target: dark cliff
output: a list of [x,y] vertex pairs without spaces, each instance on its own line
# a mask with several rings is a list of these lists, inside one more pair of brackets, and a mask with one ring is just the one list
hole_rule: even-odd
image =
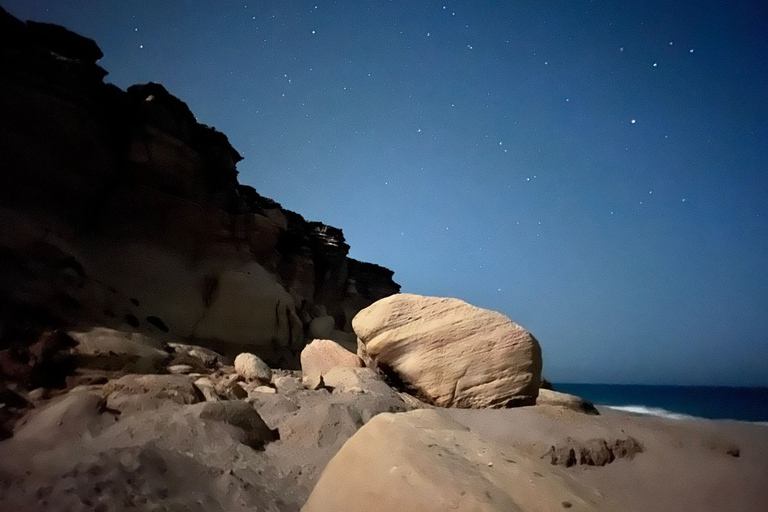
[[[187,105],[158,84],[135,85],[124,91],[103,81],[106,73],[96,62],[103,56],[95,42],[55,25],[19,21],[0,8],[0,254],[0,350],[6,349],[19,325],[33,317],[39,322],[112,326],[123,329],[159,331],[231,352],[248,349],[275,364],[291,365],[307,338],[319,334],[309,326],[326,325],[320,334],[352,342],[350,320],[355,313],[375,300],[400,291],[388,269],[347,258],[349,248],[340,229],[307,220],[237,181],[237,162],[242,159],[225,135],[197,121]],[[332,316],[334,329],[328,330],[330,319],[313,323],[316,318]]]

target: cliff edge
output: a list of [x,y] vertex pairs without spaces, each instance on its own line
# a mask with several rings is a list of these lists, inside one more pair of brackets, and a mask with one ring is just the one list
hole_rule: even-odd
[[242,158],[223,133],[198,122],[186,104],[157,83],[130,86],[126,91],[104,82],[106,72],[97,63],[103,54],[95,42],[56,25],[20,21],[0,8],[0,245],[0,351],[38,336],[41,329],[63,325],[102,326],[182,338],[232,354],[248,350],[277,366],[294,367],[307,337],[327,337],[354,345],[350,319],[362,308],[400,290],[389,269],[350,259],[342,230],[306,219],[238,182],[236,165]]

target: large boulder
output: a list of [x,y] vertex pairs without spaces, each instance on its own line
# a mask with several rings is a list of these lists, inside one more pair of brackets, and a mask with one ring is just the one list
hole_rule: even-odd
[[548,389],[540,388],[536,403],[538,405],[549,405],[563,407],[588,414],[599,415],[599,412],[592,403],[587,400],[577,396]]
[[536,511],[585,511],[598,510],[598,498],[594,491],[579,485],[561,470],[539,459],[530,459],[512,447],[503,447],[477,437],[466,428],[442,416],[440,411],[421,410],[406,413],[378,415],[357,431],[327,465],[302,511],[309,512],[343,511],[348,512],[442,512],[446,510],[461,510],[483,512]]
[[542,364],[541,349],[536,339],[526,330],[501,313],[479,308],[455,298],[428,297],[409,294],[398,294],[380,300],[359,312],[351,322],[359,340],[359,355],[370,366],[375,366],[435,405],[446,407],[475,408],[503,407],[534,404],[539,390]]

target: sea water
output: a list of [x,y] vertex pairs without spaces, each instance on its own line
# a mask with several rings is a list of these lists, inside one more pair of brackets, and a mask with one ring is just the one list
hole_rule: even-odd
[[553,385],[554,389],[582,397],[597,405],[633,413],[653,415],[675,419],[694,417],[713,419],[727,419],[754,422],[768,423],[768,388],[744,387],[634,385],[582,384],[562,383]]

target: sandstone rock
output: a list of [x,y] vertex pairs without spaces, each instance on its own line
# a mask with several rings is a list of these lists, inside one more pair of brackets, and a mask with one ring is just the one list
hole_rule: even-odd
[[[248,395],[248,391],[240,381],[244,378],[240,375],[235,373],[236,374],[227,374],[217,379],[214,384],[216,391],[219,395],[228,399],[245,399]],[[259,381],[254,381],[246,385],[248,386],[255,386],[259,384]]]
[[334,367],[324,374],[323,379],[325,387],[330,388],[335,392],[359,394],[368,393],[374,394],[397,395],[395,391],[387,385],[375,371],[369,368],[356,368]]
[[73,350],[77,357],[79,366],[88,368],[119,371],[130,373],[157,373],[170,358],[170,354],[161,349],[161,343],[141,333],[120,331],[104,327],[95,327],[87,331],[69,331],[67,334],[79,343]]
[[301,351],[301,363],[303,375],[303,381],[306,383],[316,383],[318,378],[323,376],[330,370],[337,367],[358,368],[363,366],[362,362],[357,355],[353,354],[333,341],[324,339],[315,339]]
[[255,394],[247,399],[257,411],[271,429],[277,429],[279,425],[283,420],[299,410],[299,407],[292,401],[281,394]]
[[[0,159],[5,165],[0,181],[0,248],[8,257],[0,271],[0,299],[5,304],[33,305],[77,325],[119,325],[122,320],[138,329],[155,329],[225,351],[227,356],[247,350],[270,362],[297,365],[296,356],[302,347],[305,328],[296,309],[328,304],[327,311],[346,326],[352,314],[383,294],[397,292],[391,271],[350,260],[341,230],[307,220],[237,182],[237,162],[242,158],[223,134],[198,122],[189,107],[156,82],[133,86],[124,91],[102,81],[105,71],[94,64],[101,52],[94,42],[55,25],[22,22],[3,11],[1,62],[5,80],[0,83]],[[354,301],[347,300],[345,289],[348,278],[355,278],[361,291]],[[65,258],[38,258],[42,244],[58,250]],[[76,262],[77,268],[62,264]]]
[[259,265],[251,263],[243,271],[227,270],[218,275],[216,292],[204,314],[203,319],[195,326],[194,333],[195,338],[228,339],[231,350],[239,347],[241,351],[252,346],[254,351],[258,351],[267,357],[276,358],[300,346],[303,339],[303,327],[296,313],[294,301],[290,294],[278,283],[276,277]]
[[273,383],[275,387],[279,392],[288,394],[297,391],[302,388],[301,379],[291,376],[281,376],[274,379]]
[[551,405],[563,407],[588,414],[599,415],[598,411],[591,402],[577,396],[559,392],[549,389],[541,388],[536,401],[536,405]]
[[30,401],[34,402],[38,402],[45,399],[50,398],[50,391],[46,388],[39,387],[41,388],[36,388],[32,390],[27,393],[27,397]]
[[208,348],[193,345],[178,343],[169,343],[168,346],[174,350],[175,354],[186,356],[196,359],[206,368],[214,368],[218,362],[223,361],[223,356],[220,354]]
[[302,378],[302,383],[306,389],[311,390],[319,390],[324,388],[324,383],[322,375],[317,373]]
[[190,378],[183,375],[141,375],[131,374],[108,382],[103,386],[102,393],[107,399],[108,408],[124,411],[137,411],[157,408],[168,402],[179,404],[193,404],[204,400],[199,390],[194,386]]
[[454,510],[501,512],[531,510],[556,512],[567,508],[578,511],[598,510],[597,493],[562,476],[545,462],[528,459],[513,448],[500,446],[476,437],[465,428],[443,417],[436,410],[421,410],[400,414],[380,414],[365,425],[343,446],[326,467],[302,511],[307,512],[324,512],[338,510],[349,512],[376,512],[380,511],[423,512]]
[[231,401],[227,402],[208,402],[190,406],[186,411],[202,419],[220,421],[241,429],[244,435],[240,442],[255,449],[261,449],[265,444],[278,438],[276,432],[269,428],[258,413],[251,405],[241,401]]
[[360,311],[353,320],[353,327],[360,341],[359,348],[361,357],[375,365],[381,370],[436,405],[446,407],[475,408],[502,407],[534,404],[541,380],[541,351],[537,340],[527,331],[500,313],[475,307],[457,299],[400,294],[385,298]]
[[505,445],[512,445],[535,459],[548,461],[552,464],[568,467],[576,465],[604,465],[623,458],[630,459],[644,450],[642,444],[623,429],[605,420],[604,416],[588,414],[558,405],[539,404],[532,407],[478,410],[458,409],[440,409],[444,415],[465,426],[478,436]]
[[35,443],[37,448],[48,448],[53,447],[60,443],[74,440],[85,434],[94,435],[110,424],[114,423],[114,416],[105,413],[105,400],[96,394],[85,392],[73,392],[65,395],[53,401],[43,408],[30,415],[25,424],[18,429],[14,436],[14,441]]
[[222,399],[216,391],[214,384],[209,377],[201,377],[194,381],[194,385],[197,387],[204,397],[205,401],[221,401]]
[[551,447],[544,457],[548,458],[553,465],[561,465],[567,467],[578,465],[601,466],[611,463],[620,458],[632,459],[637,454],[643,451],[642,445],[635,439],[629,436],[623,439],[614,439],[609,442],[604,439],[598,438],[590,439],[584,442],[568,439],[566,443]]
[[256,356],[249,353],[241,353],[236,358],[234,363],[235,371],[243,378],[250,381],[254,380],[265,383],[271,383],[272,372],[269,366]]
[[277,389],[274,388],[269,386],[257,386],[251,390],[255,393],[277,394]]
[[361,415],[355,408],[345,404],[321,404],[313,407],[303,408],[280,424],[279,429],[281,440],[292,444],[322,447],[338,443],[339,446],[355,433],[364,423]]

